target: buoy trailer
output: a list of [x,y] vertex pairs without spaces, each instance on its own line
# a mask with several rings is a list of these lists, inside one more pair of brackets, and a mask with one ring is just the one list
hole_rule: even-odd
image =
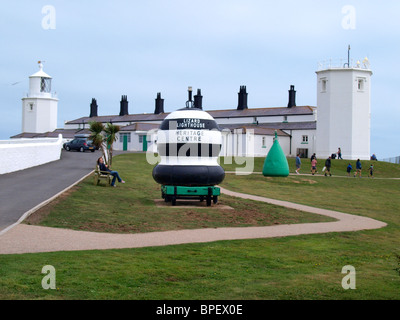
[[220,194],[220,188],[213,186],[198,186],[194,187],[178,186],[173,186],[161,185],[162,198],[167,202],[171,202],[174,207],[176,204],[176,199],[198,199],[201,201],[207,200],[206,201],[207,206],[211,206],[212,201],[215,205],[218,201],[218,197]]

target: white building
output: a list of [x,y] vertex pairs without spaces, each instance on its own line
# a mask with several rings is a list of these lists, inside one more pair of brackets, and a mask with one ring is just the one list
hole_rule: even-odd
[[43,65],[41,61],[39,61],[39,71],[29,77],[29,92],[26,97],[22,98],[22,133],[41,133],[53,131],[57,128],[57,123],[58,99],[51,92],[51,84],[52,78],[43,71]]
[[317,71],[317,95],[318,117],[316,134],[317,138],[316,153],[320,158],[326,157],[341,148],[343,159],[357,159],[366,160],[370,159],[370,100],[371,78],[372,72],[366,59],[362,65],[359,63],[354,67],[346,67],[342,66],[336,67],[328,66]]
[[[317,107],[307,106],[296,106],[296,93],[294,86],[290,87],[287,106],[281,107],[249,108],[247,104],[248,93],[245,86],[241,86],[238,95],[238,107],[226,110],[205,110],[215,119],[223,133],[221,156],[266,156],[273,143],[276,129],[280,144],[287,157],[299,154],[303,157],[309,157],[314,153],[320,158],[325,158],[341,149],[343,158],[352,159],[370,159],[370,78],[372,73],[366,60],[361,65],[336,68],[331,65],[320,68],[317,72]],[[94,121],[118,125],[122,128],[113,147],[117,150],[138,151],[157,150],[157,128],[168,114],[164,112],[164,100],[158,92],[153,113],[129,114],[127,96],[122,96],[119,114],[98,116],[97,100],[92,99],[89,116],[65,122],[63,129],[56,129],[57,99],[49,93],[51,77],[44,73],[40,63],[40,71],[30,77],[30,92],[27,98],[23,98],[23,133],[11,138],[32,138],[56,136],[61,133],[64,138],[71,139],[76,134],[89,133],[90,122]],[[202,96],[199,89],[194,97],[194,106],[202,109]]]
[[[206,110],[216,121],[223,132],[223,142],[221,156],[265,156],[272,145],[275,133],[277,129],[280,143],[285,153],[289,156],[295,156],[298,152],[306,158],[315,152],[316,108],[309,106],[296,106],[294,85],[289,91],[289,96],[292,95],[287,107],[265,108],[249,108],[245,105],[239,105],[237,109],[219,110]],[[114,145],[115,150],[141,151],[154,150],[157,141],[156,130],[161,122],[170,113],[165,113],[157,108],[157,98],[155,112],[151,114],[127,114],[127,101],[122,101],[119,115],[97,116],[97,105],[91,105],[91,116],[65,122],[65,130],[88,131],[90,121],[95,121],[105,123],[110,122],[121,127],[119,138]],[[248,94],[244,90],[241,94]]]

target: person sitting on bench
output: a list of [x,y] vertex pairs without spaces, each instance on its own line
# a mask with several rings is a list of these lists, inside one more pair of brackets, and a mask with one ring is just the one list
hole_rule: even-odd
[[118,182],[123,183],[125,183],[125,181],[121,179],[118,172],[117,171],[113,171],[109,169],[108,165],[104,164],[104,161],[102,157],[100,157],[97,162],[99,166],[100,171],[103,172],[110,172],[110,173],[113,177],[113,179],[111,183],[111,186],[116,187],[115,183],[118,178]]

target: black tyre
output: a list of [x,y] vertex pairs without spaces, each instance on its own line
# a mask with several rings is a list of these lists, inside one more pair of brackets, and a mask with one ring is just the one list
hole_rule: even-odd
[[80,147],[79,151],[82,152],[84,152],[84,148],[82,147]]
[[68,151],[70,151],[72,149],[68,146],[67,146],[64,148]]
[[207,204],[207,206],[211,206],[211,196],[207,196],[206,202]]
[[213,202],[215,205],[218,201],[218,196],[213,196]]
[[172,196],[171,202],[173,207],[174,206],[176,205],[176,196]]

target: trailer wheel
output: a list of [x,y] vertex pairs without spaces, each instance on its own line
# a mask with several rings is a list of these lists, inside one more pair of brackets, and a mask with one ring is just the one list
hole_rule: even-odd
[[218,200],[218,196],[213,196],[213,203],[216,204],[217,204]]
[[207,196],[206,202],[207,200],[207,206],[211,206],[211,196]]
[[176,204],[176,196],[172,196],[171,203],[172,201],[172,206],[175,206]]

